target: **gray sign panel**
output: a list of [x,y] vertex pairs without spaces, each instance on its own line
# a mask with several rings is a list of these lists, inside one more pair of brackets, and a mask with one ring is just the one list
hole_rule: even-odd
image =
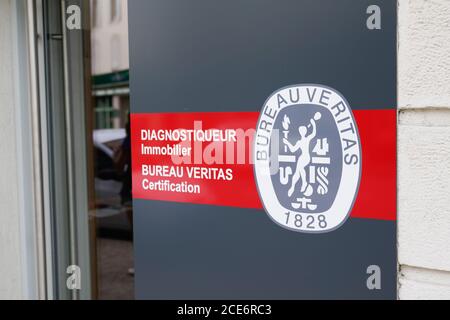
[[[369,185],[372,159],[377,153],[368,152],[367,137],[372,132],[364,127],[370,118],[375,128],[384,121],[382,111],[396,110],[396,1],[337,0],[236,0],[220,1],[198,0],[129,0],[131,110],[133,115],[169,112],[180,118],[186,112],[261,112],[267,98],[275,91],[288,86],[314,83],[335,89],[343,95],[354,113],[358,113],[363,157],[360,216],[351,216],[342,226],[331,232],[312,234],[292,231],[278,226],[263,210],[134,199],[135,268],[136,297],[143,299],[396,299],[396,221],[375,216],[364,217],[364,209],[385,196],[376,184]],[[300,126],[307,126],[319,110],[317,104],[303,109],[301,116],[293,110],[286,109],[286,114]],[[320,205],[327,209],[332,205],[340,183],[342,162],[338,161],[328,197],[323,197]],[[338,130],[330,115],[322,111],[321,123],[331,124],[317,135],[320,139],[328,135],[333,146],[339,143],[334,132]],[[290,205],[286,197],[289,187],[280,185],[276,196],[285,207]],[[331,157],[341,159],[342,150],[334,149]],[[395,124],[388,136],[395,143]],[[282,130],[282,118],[274,125]]]

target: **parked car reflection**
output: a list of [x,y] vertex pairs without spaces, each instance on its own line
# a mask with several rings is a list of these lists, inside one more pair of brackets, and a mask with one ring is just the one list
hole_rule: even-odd
[[96,209],[90,214],[97,219],[97,231],[99,236],[103,236],[117,238],[132,238],[132,230],[129,216],[131,209],[131,203],[123,203],[121,196],[123,174],[117,169],[114,158],[117,153],[122,146],[127,134],[125,129],[101,129],[93,131],[93,139],[95,151],[95,177]]

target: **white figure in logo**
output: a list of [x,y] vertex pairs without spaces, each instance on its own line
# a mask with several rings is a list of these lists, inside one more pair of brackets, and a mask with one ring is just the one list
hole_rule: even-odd
[[[311,196],[312,192],[312,187],[308,184],[306,170],[307,166],[311,163],[310,146],[312,140],[316,137],[317,133],[317,128],[316,121],[320,120],[322,116],[318,111],[314,116],[314,118],[310,120],[310,124],[308,127],[302,126],[299,127],[300,140],[294,145],[293,145],[286,139],[283,140],[288,147],[291,153],[295,153],[300,149],[301,153],[298,159],[296,168],[295,173],[292,179],[292,183],[291,187],[288,192],[288,196],[290,197],[293,195],[296,186],[300,179],[302,183],[301,188],[301,192],[307,196]],[[312,131],[311,134],[307,135],[309,127],[312,127]]]

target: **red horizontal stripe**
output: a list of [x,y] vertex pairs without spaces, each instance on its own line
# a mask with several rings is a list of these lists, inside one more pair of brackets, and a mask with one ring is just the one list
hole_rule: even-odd
[[[250,148],[247,140],[246,159],[245,164],[214,164],[209,166],[224,169],[233,169],[234,177],[233,181],[199,180],[185,178],[170,178],[170,183],[180,183],[184,181],[193,184],[199,184],[201,188],[201,194],[183,193],[174,193],[163,191],[147,191],[142,188],[142,180],[146,178],[152,181],[163,180],[167,179],[144,177],[140,174],[142,164],[173,165],[171,158],[167,156],[141,156],[140,129],[168,130],[172,129],[193,129],[194,121],[202,120],[202,129],[252,129],[256,128],[259,112],[221,112],[219,113],[189,113],[131,114],[133,174],[133,196],[137,199],[142,199],[201,204],[236,207],[261,209],[262,207],[255,184],[253,172],[253,166],[249,164]],[[396,110],[355,110],[354,114],[358,126],[362,148],[362,176],[358,196],[350,217],[357,218],[388,220],[396,220]],[[160,142],[150,144],[154,146],[164,146],[168,143]],[[198,165],[187,165],[191,167]]]
[[357,198],[351,214],[352,218],[367,218],[385,220],[396,220],[396,197],[397,193],[396,186],[396,143],[397,111],[395,110],[357,110],[353,111],[358,127],[361,141],[362,151],[362,173],[360,186]]

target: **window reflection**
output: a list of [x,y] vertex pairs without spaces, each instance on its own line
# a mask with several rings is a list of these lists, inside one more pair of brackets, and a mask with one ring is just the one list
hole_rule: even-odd
[[92,18],[91,42],[92,54],[92,83],[94,128],[92,135],[94,148],[95,196],[96,246],[97,250],[96,257],[98,299],[133,299],[134,295],[132,227],[131,168],[131,155],[129,133],[130,129],[129,116],[129,73],[128,50],[128,22],[125,13],[122,19],[122,14],[127,12],[127,1],[113,0],[91,0]]
[[121,14],[121,0],[111,0],[110,10],[111,20],[112,22],[116,22],[120,20]]

